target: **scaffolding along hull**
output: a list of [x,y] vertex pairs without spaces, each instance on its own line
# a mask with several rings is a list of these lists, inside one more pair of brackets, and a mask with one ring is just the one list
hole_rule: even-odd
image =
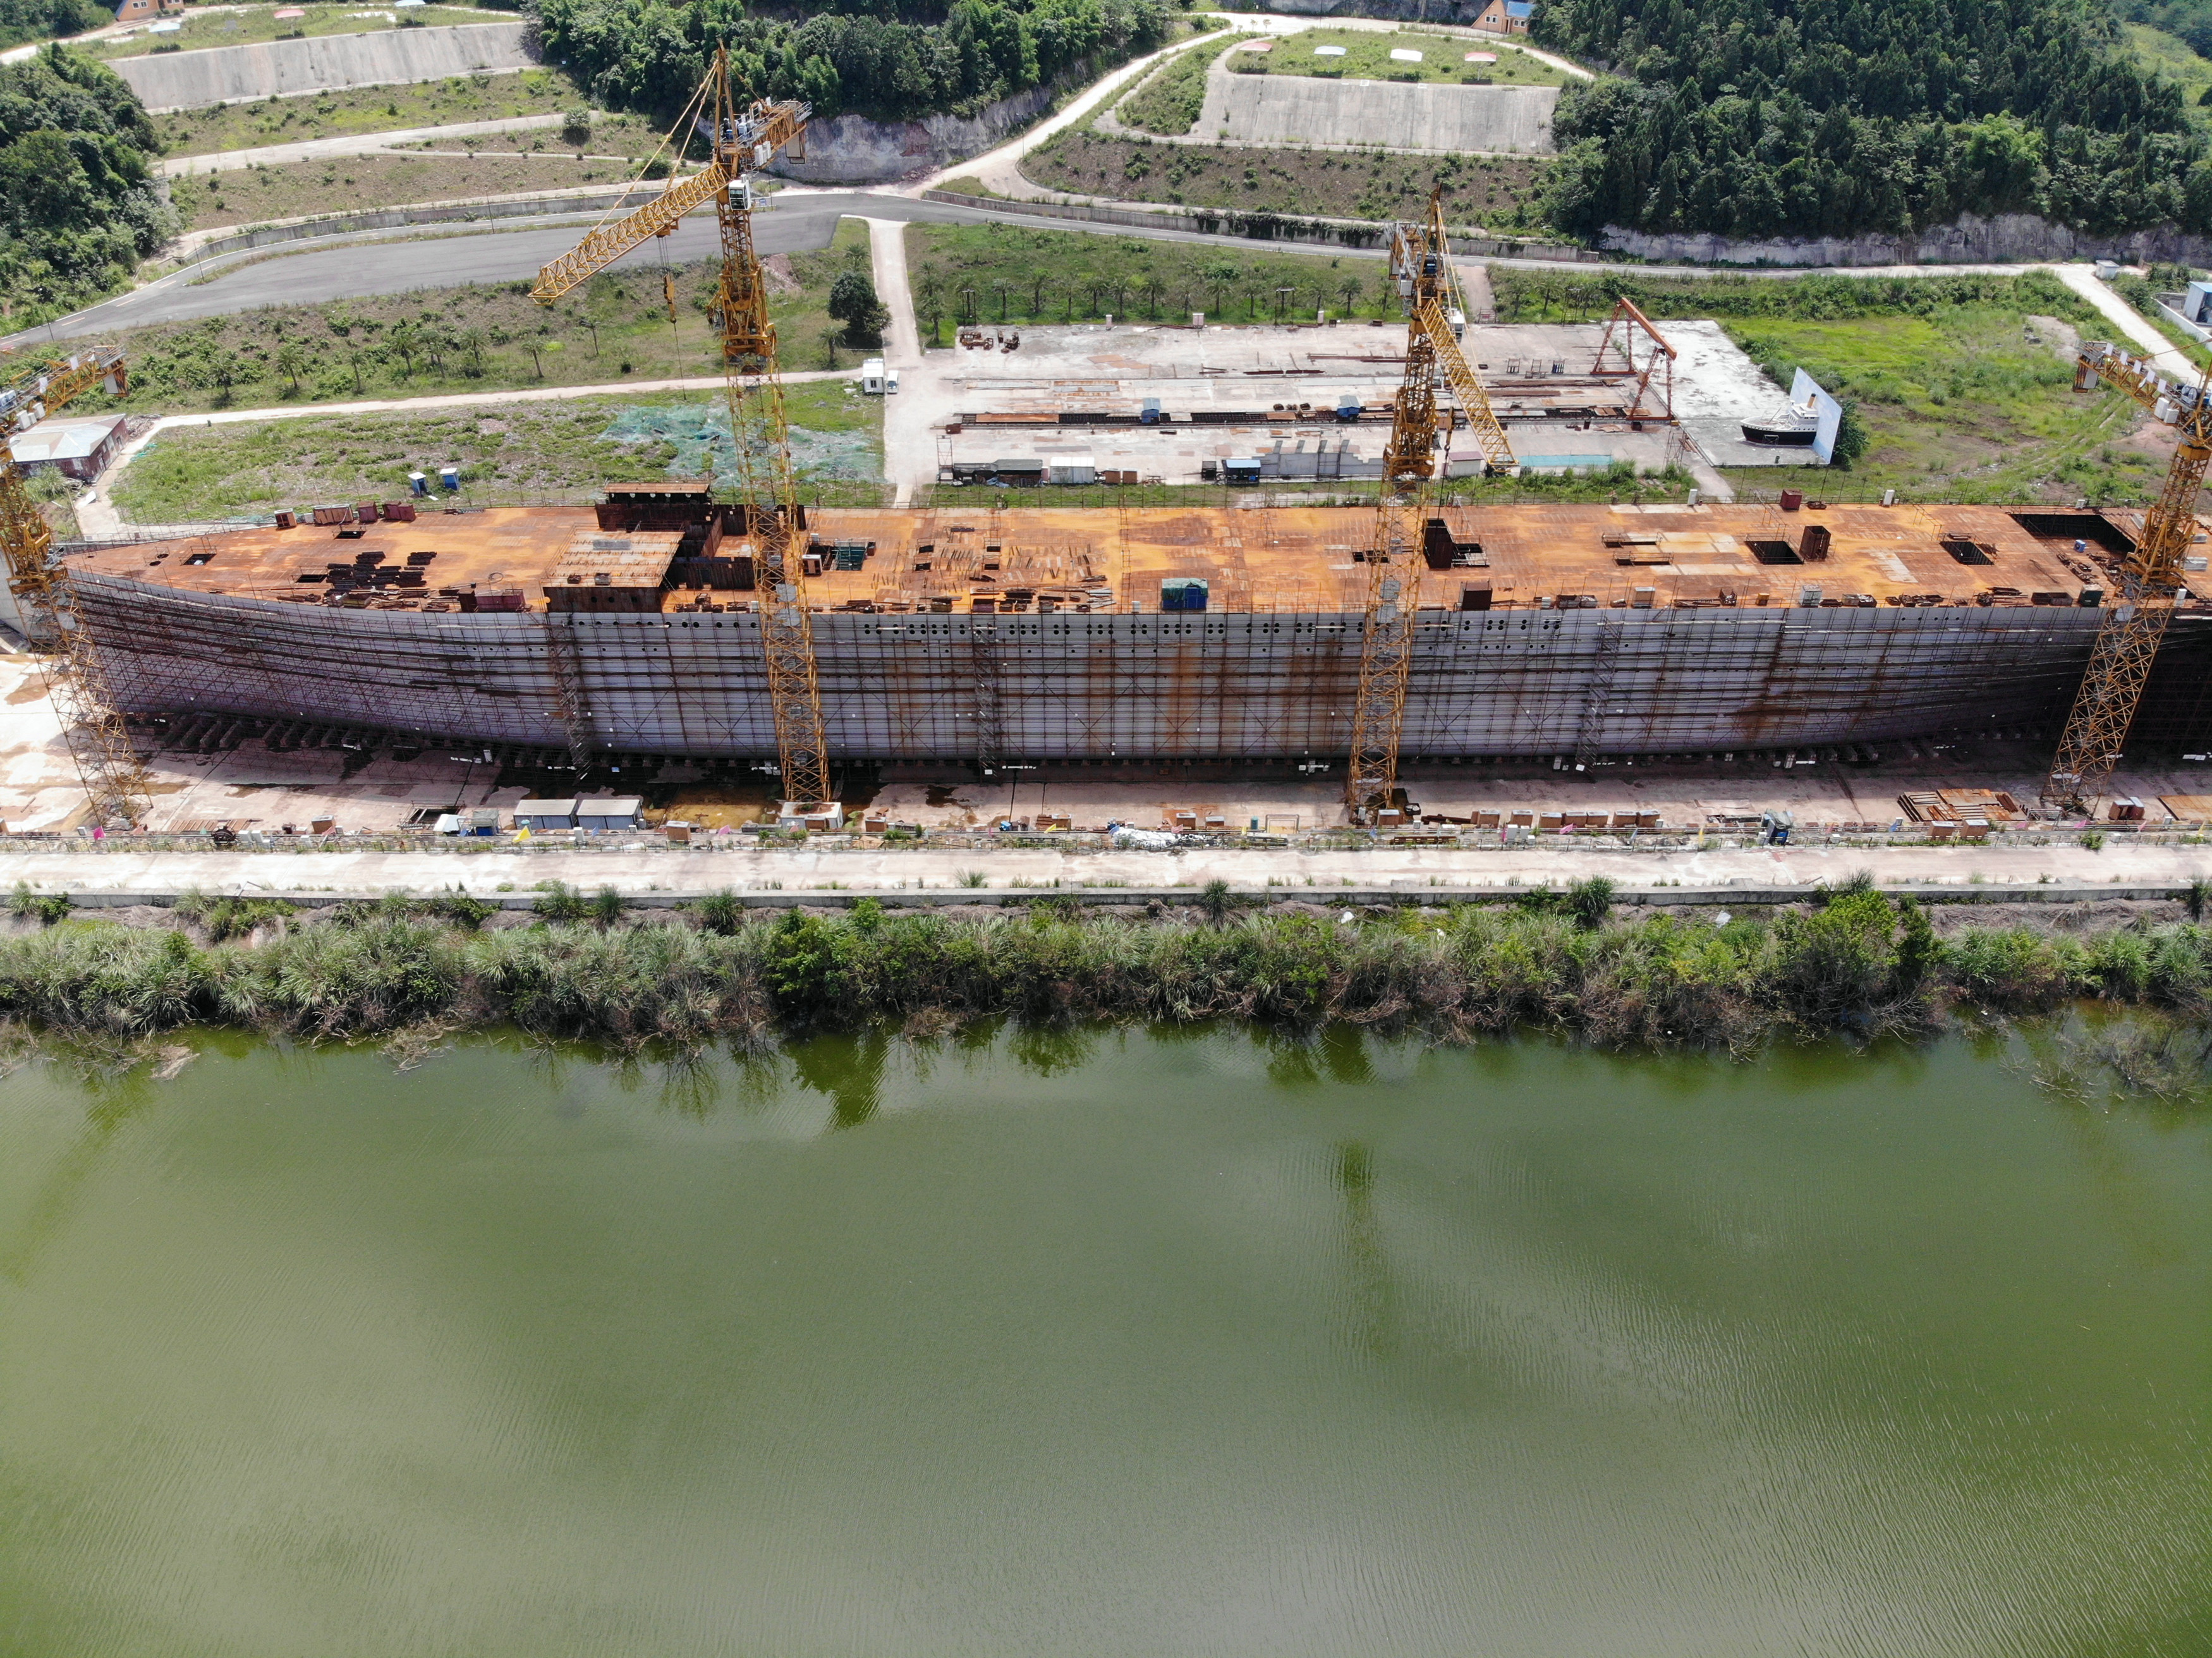
[[[2002,726],[2057,718],[2079,681],[2101,613],[2091,609],[1944,607],[1427,613],[1416,630],[1401,750],[1408,757],[1662,753],[1859,742]],[[81,606],[106,655],[118,704],[134,714],[225,714],[352,726],[434,739],[676,756],[754,758],[776,751],[757,617],[747,614],[384,614],[287,605],[88,574],[78,578]],[[824,614],[814,618],[830,751],[842,761],[1263,760],[1344,753],[1358,683],[1361,619],[1347,613],[1062,614],[1009,616]]]

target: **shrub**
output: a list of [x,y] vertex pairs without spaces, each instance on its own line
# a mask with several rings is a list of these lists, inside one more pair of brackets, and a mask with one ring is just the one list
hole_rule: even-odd
[[568,923],[584,920],[591,913],[591,906],[579,891],[557,880],[550,880],[538,884],[541,894],[533,905],[533,912],[550,922]]
[[1595,928],[1602,924],[1610,910],[1615,890],[1614,883],[1605,877],[1592,877],[1573,884],[1567,890],[1565,902],[1568,913],[1584,928]]
[[733,935],[744,923],[746,908],[733,891],[725,889],[706,896],[691,907],[692,914],[702,929],[720,936]]
[[65,894],[44,895],[33,893],[27,880],[18,880],[9,900],[10,912],[20,919],[37,919],[43,926],[51,926],[68,918],[71,912],[70,902]]

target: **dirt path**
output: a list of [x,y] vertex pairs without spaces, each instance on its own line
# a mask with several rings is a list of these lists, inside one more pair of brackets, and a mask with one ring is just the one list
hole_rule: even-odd
[[[898,369],[907,381],[933,380],[934,376],[926,375],[904,247],[905,221],[866,218],[870,234],[872,276],[879,301],[890,313],[884,337],[886,366]],[[895,503],[902,507],[911,502],[916,487],[935,479],[936,438],[930,423],[933,410],[939,410],[939,398],[925,394],[922,384],[909,384],[898,395],[885,397],[883,425],[884,474],[895,488]]]
[[191,176],[316,160],[373,154],[411,143],[458,142],[475,136],[558,128],[567,118],[556,112],[436,126],[392,130],[168,158],[156,163],[155,171],[165,177]]
[[[1061,110],[994,150],[951,166],[900,188],[898,193],[914,197],[955,176],[975,179],[1000,194],[1017,199],[1047,200],[1075,199],[1033,185],[1019,173],[1018,160],[1054,134],[1078,123],[1104,105],[1111,103],[1159,64],[1180,53],[1255,24],[1240,17],[1231,18],[1231,27],[1191,38],[1130,62],[1096,82]],[[1267,19],[1283,32],[1292,32],[1307,25],[1294,19]]]

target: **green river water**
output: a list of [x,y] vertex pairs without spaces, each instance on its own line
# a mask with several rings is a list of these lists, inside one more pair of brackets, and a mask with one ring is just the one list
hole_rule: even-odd
[[2212,1121],[2056,1102],[2000,1048],[1786,1052],[1755,1064],[1606,1057],[1531,1042],[1446,1051],[1341,1035],[1303,1049],[1237,1034],[1122,1032],[914,1048],[881,1038],[817,1042],[766,1062],[671,1069],[484,1041],[399,1073],[382,1055],[214,1041],[171,1082],[32,1066],[0,1082],[0,1653],[13,1658],[915,1655],[1454,1655],[1460,1658],[2193,1655],[2212,1653]]

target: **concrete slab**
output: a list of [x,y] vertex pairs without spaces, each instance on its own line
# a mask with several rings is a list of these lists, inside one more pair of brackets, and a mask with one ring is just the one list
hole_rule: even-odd
[[1553,87],[1455,86],[1232,73],[1226,56],[1208,72],[1204,105],[1192,136],[1195,139],[1262,147],[1295,145],[1322,149],[1382,148],[1414,153],[1550,154],[1552,119],[1560,89]]
[[537,62],[525,44],[533,24],[514,21],[276,41],[113,60],[107,66],[124,79],[152,113],[320,90],[413,82],[489,71],[518,70]]

